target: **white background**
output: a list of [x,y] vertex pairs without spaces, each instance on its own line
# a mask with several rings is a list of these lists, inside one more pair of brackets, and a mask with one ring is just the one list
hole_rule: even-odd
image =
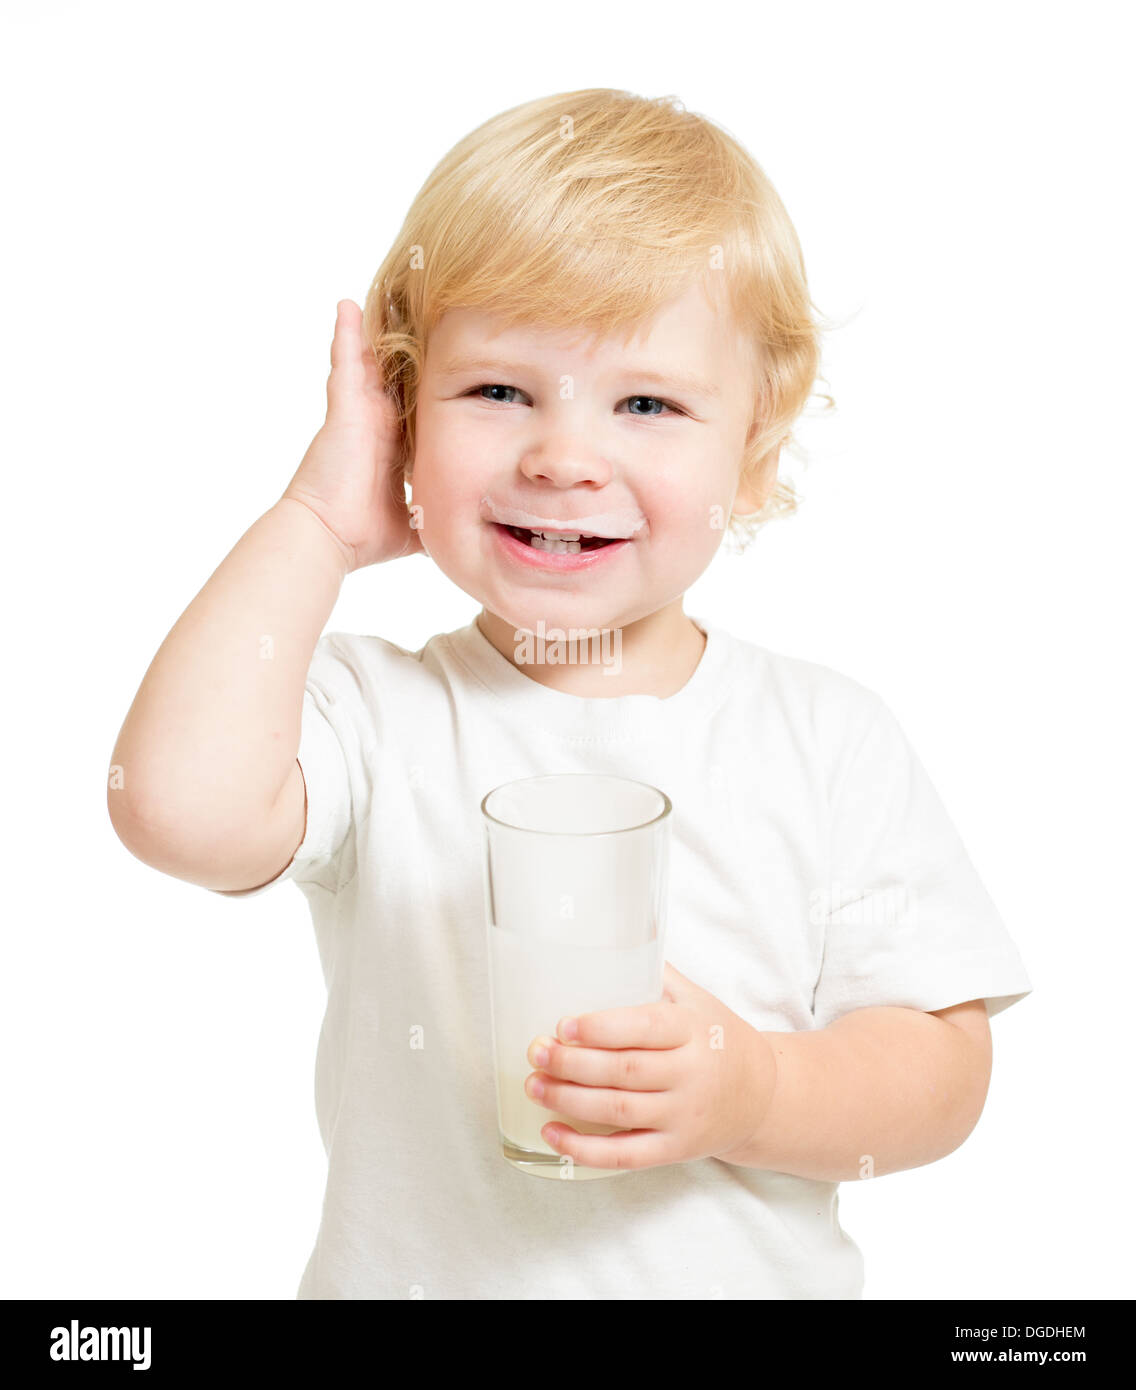
[[[984,1116],[964,1146],[936,1164],[841,1188],[841,1221],[867,1258],[866,1298],[1131,1297],[1132,776],[1133,246],[1127,11],[1121,4],[753,4],[738,8],[573,2],[570,6],[42,4],[4,22],[2,335],[7,879],[0,1008],[4,1120],[0,1297],[293,1298],[317,1230],[326,1167],[313,1108],[314,1055],[325,996],[306,901],[292,886],[237,903],[146,868],[118,843],[106,814],[105,780],[118,727],[161,640],[241,534],[278,499],[321,420],[336,299],[362,300],[414,194],[443,152],[486,117],[539,95],[601,85],[678,98],[726,127],[752,151],[782,195],[802,239],[814,301],[844,326],[826,340],[823,373],[840,409],[805,422],[802,512],[766,528],[745,558],[720,553],[685,605],[752,641],[842,670],[883,695],[912,739],[1024,958],[1035,993],[993,1021],[995,1069]],[[349,577],[328,628],[377,633],[411,649],[471,619],[477,605],[421,555]]]

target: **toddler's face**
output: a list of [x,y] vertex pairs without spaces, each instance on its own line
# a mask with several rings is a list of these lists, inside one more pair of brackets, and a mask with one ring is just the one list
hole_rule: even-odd
[[[751,356],[727,313],[713,307],[697,285],[672,302],[624,346],[618,336],[602,341],[527,326],[508,329],[478,309],[453,309],[443,316],[429,337],[418,397],[411,483],[424,548],[453,582],[514,628],[626,627],[676,601],[711,562],[736,497],[743,450],[754,416]],[[504,521],[631,538],[596,550],[564,541],[537,551],[512,535]]]

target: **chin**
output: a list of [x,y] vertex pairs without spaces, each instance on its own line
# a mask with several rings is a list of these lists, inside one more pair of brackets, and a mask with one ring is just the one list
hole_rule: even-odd
[[515,606],[507,612],[488,603],[486,607],[515,629],[538,633],[558,629],[567,636],[572,631],[616,631],[627,627],[640,616],[637,611],[614,607],[592,599],[586,605],[578,600],[569,600],[541,605],[529,603]]

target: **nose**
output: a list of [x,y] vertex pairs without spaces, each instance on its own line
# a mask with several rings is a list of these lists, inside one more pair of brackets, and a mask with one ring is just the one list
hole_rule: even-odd
[[588,483],[603,486],[611,480],[612,468],[602,454],[583,440],[578,433],[569,434],[565,431],[550,432],[526,452],[521,463],[521,470],[528,479],[559,488],[565,488]]

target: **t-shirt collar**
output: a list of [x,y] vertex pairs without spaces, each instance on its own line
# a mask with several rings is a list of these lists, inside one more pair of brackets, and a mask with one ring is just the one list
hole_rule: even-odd
[[666,698],[642,693],[608,697],[575,695],[552,689],[526,675],[485,637],[475,620],[444,637],[451,652],[486,689],[507,701],[515,713],[555,732],[587,736],[646,737],[662,726],[696,708],[702,718],[726,694],[729,635],[716,625],[688,614],[707,639],[697,667],[682,688]]

